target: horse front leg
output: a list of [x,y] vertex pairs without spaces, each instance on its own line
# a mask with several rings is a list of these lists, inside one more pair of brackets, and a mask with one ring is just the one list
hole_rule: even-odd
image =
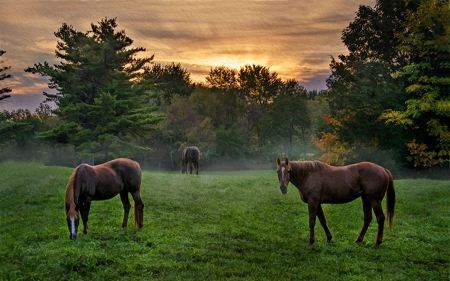
[[318,204],[316,203],[308,203],[309,219],[310,237],[308,245],[309,246],[313,245],[315,241],[315,235],[314,231],[318,209]]
[[359,243],[363,241],[364,237],[369,226],[372,220],[372,206],[369,200],[364,196],[362,196],[363,207],[364,217],[364,221],[363,226],[359,235],[355,242],[355,243]]
[[129,213],[131,206],[128,196],[128,191],[124,189],[120,194],[120,197],[123,205],[124,211],[124,215],[123,220],[122,227],[126,227],[127,225]]
[[87,234],[88,232],[88,217],[91,204],[90,200],[88,200],[80,204],[80,212],[83,223],[83,234]]
[[322,226],[326,234],[327,238],[327,242],[330,243],[332,239],[332,235],[327,225],[326,219],[322,208],[320,203],[319,205],[317,215]]

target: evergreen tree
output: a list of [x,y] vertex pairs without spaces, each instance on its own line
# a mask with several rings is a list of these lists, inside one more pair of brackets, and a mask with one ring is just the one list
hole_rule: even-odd
[[[11,96],[7,94],[13,90],[9,87],[2,87],[4,88],[0,88],[0,102],[5,99],[10,97]],[[0,81],[11,77],[11,75],[7,73],[1,73],[8,70],[12,67],[8,66],[3,66],[5,67],[0,67]],[[7,51],[0,50],[0,56],[2,56]],[[2,64],[5,62],[2,60],[0,60],[0,64]]]
[[44,93],[47,99],[56,103],[57,108],[54,112],[64,123],[48,131],[41,133],[39,137],[52,142],[72,144],[75,148],[76,156],[82,159],[93,157],[98,152],[114,157],[122,156],[134,146],[135,141],[147,136],[148,132],[154,129],[154,125],[163,117],[155,114],[156,107],[149,106],[150,99],[154,97],[150,83],[143,78],[142,71],[152,60],[153,56],[149,58],[134,58],[138,53],[146,50],[142,48],[131,48],[133,40],[126,36],[125,31],[115,31],[117,26],[116,19],[103,18],[98,24],[91,23],[91,31],[84,32],[76,31],[72,26],[65,24],[54,34],[59,40],[57,44],[56,57],[65,61],[51,67],[47,62],[36,64],[25,71],[39,74],[50,77],[49,88],[56,90],[56,93]]

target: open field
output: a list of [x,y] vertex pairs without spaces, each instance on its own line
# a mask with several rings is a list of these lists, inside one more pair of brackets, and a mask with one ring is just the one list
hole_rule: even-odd
[[52,167],[34,163],[0,162],[0,280],[263,280],[449,280],[450,246],[450,182],[427,180],[395,180],[397,201],[392,234],[385,230],[384,242],[378,250],[372,247],[376,238],[376,222],[372,221],[363,243],[353,244],[362,226],[363,216],[361,199],[342,205],[323,205],[334,242],[327,245],[325,235],[319,223],[316,224],[316,244],[307,248],[309,235],[307,205],[302,202],[295,187],[289,185],[287,196],[280,193],[275,171],[200,172],[199,176],[170,172],[144,172],[142,196],[145,204],[143,230],[137,231],[131,223],[125,231],[120,227],[123,214],[122,205],[118,196],[111,200],[92,203],[89,221],[89,233],[73,241],[69,240],[63,205],[66,184],[73,168]]

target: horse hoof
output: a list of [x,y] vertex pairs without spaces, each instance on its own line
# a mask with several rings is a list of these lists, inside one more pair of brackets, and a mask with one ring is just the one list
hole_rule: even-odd
[[376,249],[378,249],[380,245],[381,244],[376,243],[376,245],[375,243],[373,247]]

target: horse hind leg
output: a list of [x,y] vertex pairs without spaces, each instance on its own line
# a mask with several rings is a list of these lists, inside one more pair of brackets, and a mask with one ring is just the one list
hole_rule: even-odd
[[384,224],[385,220],[385,216],[383,212],[381,204],[381,200],[377,200],[372,202],[372,205],[374,212],[375,213],[378,225],[378,231],[376,243],[374,244],[374,248],[378,248],[379,246],[382,242],[383,238]]
[[126,227],[127,225],[129,213],[131,206],[128,196],[128,192],[124,189],[120,194],[120,197],[123,205],[124,211],[124,215],[123,220],[122,227]]
[[326,234],[327,238],[327,242],[330,243],[332,239],[332,235],[327,225],[326,219],[322,208],[320,204],[317,213],[317,217],[318,217],[321,224]]
[[369,226],[372,220],[372,206],[369,200],[364,196],[362,196],[363,207],[364,217],[364,221],[363,226],[359,235],[355,242],[355,243],[359,243],[362,242]]

